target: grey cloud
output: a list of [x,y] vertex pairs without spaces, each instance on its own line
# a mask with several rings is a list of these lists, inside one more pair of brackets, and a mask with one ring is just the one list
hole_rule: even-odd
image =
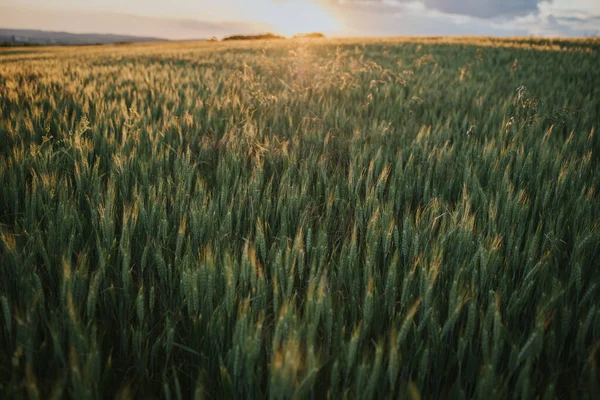
[[466,35],[470,34],[508,36],[521,35],[564,36],[587,36],[598,34],[600,26],[598,15],[590,15],[581,10],[573,11],[574,15],[563,15],[559,13],[550,16],[542,9],[538,9],[538,0],[508,0],[504,2],[489,0],[457,0],[453,2],[444,0],[321,0],[330,6],[337,7],[337,14],[351,33],[358,35],[365,33],[376,36],[393,35]]
[[442,12],[465,15],[482,18],[487,18],[523,15],[538,11],[539,0],[458,0],[454,1],[450,0],[425,0],[424,2],[427,7],[436,9]]
[[558,16],[555,18],[561,21],[576,23],[600,23],[600,16],[595,16],[591,15],[593,16],[581,17],[569,17],[571,16],[564,17]]
[[[543,0],[421,0],[420,3],[424,4],[427,9],[440,11],[441,13],[454,14],[487,19],[501,17],[512,17],[530,14],[538,12],[538,4]],[[391,8],[408,3],[415,3],[415,0],[325,0],[329,3],[336,3],[341,6],[349,6],[361,4],[369,4],[383,8]]]
[[578,32],[576,30],[565,24],[561,23],[561,21],[553,15],[551,14],[547,16],[545,23],[542,24],[541,28],[543,33],[547,35],[561,35],[578,36]]
[[556,37],[583,37],[596,36],[598,33],[598,23],[593,21],[597,16],[584,17],[586,16],[578,17],[566,16],[551,14],[539,15],[524,19],[514,21],[508,24],[513,29],[526,29],[529,33],[537,36]]
[[552,18],[554,22],[559,21],[561,21],[571,23],[584,23],[588,21],[587,19],[576,17],[555,17],[552,15],[548,16]]
[[600,17],[596,16],[578,17],[566,17],[549,15],[547,19],[548,27],[554,31],[562,35],[577,36],[597,36],[600,31]]
[[430,36],[453,35],[492,35],[497,36],[528,35],[527,27],[511,27],[507,28],[502,25],[492,23],[482,19],[474,19],[464,24],[460,19],[452,18],[442,13],[435,14],[414,12],[403,12],[396,9],[396,13],[389,8],[385,13],[381,7],[367,7],[363,4],[359,6],[346,8],[339,16],[347,30],[347,36],[402,36],[407,35]]

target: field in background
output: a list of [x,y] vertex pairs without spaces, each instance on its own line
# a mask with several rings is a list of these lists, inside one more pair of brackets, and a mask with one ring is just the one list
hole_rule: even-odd
[[158,44],[79,48],[1,49],[0,60],[0,397],[5,398],[227,398],[522,398],[591,398],[600,393],[600,251],[600,135],[600,41],[470,38],[407,39]]

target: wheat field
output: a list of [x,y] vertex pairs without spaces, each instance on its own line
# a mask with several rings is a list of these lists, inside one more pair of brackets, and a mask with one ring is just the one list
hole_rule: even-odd
[[175,43],[96,47],[0,49],[0,397],[41,399],[154,398],[177,399],[271,398],[428,399],[451,398],[590,399],[600,394],[600,137],[600,40],[579,40],[463,38],[400,38],[218,43]]

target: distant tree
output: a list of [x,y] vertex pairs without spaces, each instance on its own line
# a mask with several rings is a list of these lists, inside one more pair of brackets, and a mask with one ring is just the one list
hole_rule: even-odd
[[280,35],[272,34],[274,33],[264,33],[266,34],[252,35],[234,35],[223,38],[223,41],[248,40],[276,40],[285,39],[285,37]]
[[314,39],[325,38],[325,36],[323,33],[317,32],[312,32],[314,33],[298,34],[294,35],[293,38],[294,39]]

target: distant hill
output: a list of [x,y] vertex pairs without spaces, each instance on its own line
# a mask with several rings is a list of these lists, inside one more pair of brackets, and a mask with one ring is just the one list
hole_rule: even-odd
[[7,46],[40,45],[88,45],[105,44],[134,43],[151,42],[166,41],[158,38],[108,34],[77,34],[62,32],[35,30],[7,29],[0,29],[0,44]]

